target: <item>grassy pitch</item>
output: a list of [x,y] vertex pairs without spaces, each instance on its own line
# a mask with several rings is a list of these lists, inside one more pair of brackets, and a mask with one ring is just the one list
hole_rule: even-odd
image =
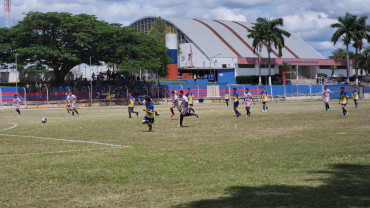
[[[51,109],[21,110],[22,116],[18,117],[15,111],[0,111],[0,130],[9,129],[0,132],[0,207],[180,207],[364,207],[370,207],[370,100],[361,100],[358,110],[351,101],[348,107],[349,116],[344,118],[337,100],[332,100],[330,112],[324,112],[325,106],[321,101],[269,102],[269,112],[263,113],[261,104],[252,105],[251,117],[246,117],[244,106],[240,105],[239,110],[243,115],[237,119],[231,106],[227,108],[225,104],[199,104],[194,106],[200,118],[188,117],[184,120],[185,128],[177,128],[179,121],[178,111],[174,118],[170,119],[169,106],[154,106],[161,115],[154,120],[153,132],[145,132],[148,128],[140,123],[143,116],[142,105],[134,108],[140,112],[139,116],[128,119],[127,107],[91,108],[79,108],[80,117],[70,118],[64,109]],[[40,123],[43,117],[48,119],[47,123]]]

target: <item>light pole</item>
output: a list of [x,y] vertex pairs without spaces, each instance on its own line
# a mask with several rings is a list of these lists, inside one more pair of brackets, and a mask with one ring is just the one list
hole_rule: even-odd
[[[218,56],[222,54],[219,54],[221,53],[217,54],[214,56],[210,58],[210,75],[211,73],[212,67],[211,63],[212,65],[212,59],[213,59]],[[214,69],[214,74],[215,72],[215,67]],[[215,74],[214,75],[215,77]],[[215,78],[214,77],[214,79],[215,79]]]
[[90,77],[91,75],[90,82],[90,98],[91,108],[92,106],[92,95],[93,97],[92,92],[93,92],[92,87],[92,79],[93,79],[92,75],[91,62],[91,58],[93,57],[89,57],[90,59]]
[[16,69],[16,93],[18,96],[18,77],[17,62],[17,58],[18,54],[15,55]]

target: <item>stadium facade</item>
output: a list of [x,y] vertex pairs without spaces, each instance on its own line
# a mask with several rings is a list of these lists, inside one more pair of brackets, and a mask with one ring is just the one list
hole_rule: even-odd
[[[183,18],[162,18],[171,30],[178,37],[174,44],[173,35],[165,38],[171,43],[166,45],[170,48],[169,55],[173,60],[169,69],[169,78],[177,77],[177,73],[184,78],[189,77],[193,74],[208,75],[212,73],[219,82],[235,83],[235,76],[252,75],[259,75],[258,64],[259,57],[261,57],[262,76],[268,75],[267,59],[268,55],[266,47],[264,45],[261,51],[254,51],[252,45],[252,39],[247,38],[248,30],[253,27],[253,23],[247,22],[216,20],[193,19]],[[315,79],[318,73],[324,73],[331,77],[332,73],[331,66],[336,66],[337,70],[333,71],[336,76],[346,76],[346,62],[342,60],[338,60],[326,59],[296,34],[292,33],[290,37],[285,39],[285,46],[282,51],[282,56],[279,56],[277,48],[271,52],[272,75],[281,74],[283,69],[279,66],[285,63],[291,65],[287,69],[291,79]],[[138,29],[145,34],[149,32],[156,17],[144,17],[133,22],[129,26]],[[179,50],[175,59],[174,55],[174,51],[177,43]],[[351,66],[350,77],[354,72]],[[176,63],[177,67],[172,66]]]

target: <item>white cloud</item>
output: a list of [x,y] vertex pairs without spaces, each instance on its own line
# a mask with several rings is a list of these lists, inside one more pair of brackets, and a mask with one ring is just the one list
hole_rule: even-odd
[[[244,21],[253,21],[259,17],[283,17],[286,29],[299,35],[313,47],[325,56],[331,55],[326,51],[333,50],[337,47],[342,47],[341,43],[334,47],[329,41],[334,30],[330,28],[330,24],[335,23],[338,16],[344,16],[347,11],[354,14],[370,16],[370,5],[369,0],[311,0],[307,1],[295,0],[207,0],[200,1],[196,0],[181,1],[173,0],[65,0],[13,0],[12,5],[13,24],[22,19],[25,13],[32,11],[49,12],[53,11],[62,12],[69,12],[73,14],[83,13],[96,15],[100,19],[110,22],[122,23],[120,24],[127,25],[136,19],[146,16],[179,17],[188,18],[214,19]],[[0,12],[0,18],[4,19],[4,13]],[[0,20],[0,27],[4,26],[4,21]]]

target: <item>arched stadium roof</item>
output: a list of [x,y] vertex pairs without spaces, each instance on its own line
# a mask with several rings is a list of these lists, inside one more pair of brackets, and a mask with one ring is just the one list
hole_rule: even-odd
[[[259,56],[258,51],[254,52],[252,46],[252,39],[247,38],[248,30],[253,27],[253,23],[236,21],[214,20],[180,18],[179,18],[162,18],[168,26],[177,28],[178,36],[180,43],[185,43],[190,42],[201,51],[208,58],[216,56],[220,58],[230,58],[247,57],[256,58]],[[282,51],[282,56],[280,57],[278,55],[277,49],[271,54],[271,58],[283,58],[308,59],[325,59],[319,53],[297,35],[292,32],[290,37],[285,39],[285,46]],[[156,17],[144,17],[132,23],[128,26],[136,28],[145,33],[148,33]],[[268,54],[265,46],[261,53],[262,57],[266,58]]]

